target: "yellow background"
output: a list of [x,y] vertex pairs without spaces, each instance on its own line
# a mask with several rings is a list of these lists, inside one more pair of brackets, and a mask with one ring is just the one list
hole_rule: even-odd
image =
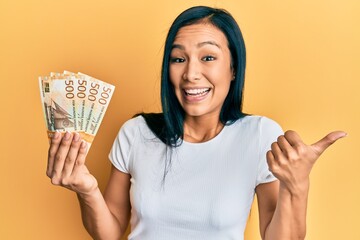
[[[120,126],[135,113],[141,111],[159,111],[159,77],[163,43],[170,24],[179,13],[190,6],[202,4],[228,9],[237,20],[244,34],[248,56],[245,95],[245,112],[267,116],[279,122],[285,130],[293,129],[299,132],[305,142],[312,143],[330,131],[340,129],[348,132],[349,136],[332,146],[319,160],[312,172],[308,212],[308,230],[307,239],[314,240],[360,239],[359,223],[360,209],[359,177],[360,161],[359,155],[360,117],[360,60],[360,2],[356,0],[253,1],[182,1],[162,0],[158,1],[82,0],[30,0],[0,0],[0,113],[0,239],[9,240],[19,239],[54,240],[90,239],[82,226],[77,200],[75,194],[59,187],[52,186],[45,174],[48,142],[46,136],[37,78],[52,71],[80,71],[116,85],[116,91],[87,159],[88,166],[104,190],[110,167],[107,155]],[[247,239],[258,240],[257,211],[255,207],[251,212],[250,221],[246,234]]]

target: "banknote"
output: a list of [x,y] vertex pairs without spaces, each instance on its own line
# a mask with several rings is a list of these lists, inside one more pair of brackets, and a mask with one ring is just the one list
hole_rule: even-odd
[[83,139],[89,143],[92,142],[99,128],[112,96],[115,88],[114,86],[105,82],[82,73],[74,73],[66,70],[62,73],[51,72],[49,76],[39,77],[39,84],[43,111],[49,139],[56,130],[63,133],[67,131],[72,132],[78,132]]
[[43,113],[44,113],[44,118],[46,125],[47,129],[50,131],[54,131],[55,129],[53,123],[52,113],[51,108],[51,98],[50,85],[50,81],[48,77],[39,77],[39,84],[41,96]]
[[79,72],[78,74],[82,76],[86,79],[89,84],[89,90],[88,101],[89,105],[87,107],[85,132],[95,136],[101,124],[103,118],[108,106],[114,91],[115,87],[112,85],[107,83],[100,80]]
[[74,98],[76,102],[76,119],[77,123],[76,126],[78,131],[85,131],[85,125],[87,107],[86,105],[87,101],[86,102],[87,97],[89,94],[89,85],[85,79],[84,76],[68,71],[64,71],[64,75],[72,81],[73,81],[76,88],[74,92],[75,95]]
[[77,83],[70,78],[70,77],[63,74],[59,74],[50,77],[51,101],[51,109],[53,118],[52,119],[54,124],[55,130],[62,131],[77,131],[79,130],[77,122],[77,107],[78,102],[76,100],[76,93]]

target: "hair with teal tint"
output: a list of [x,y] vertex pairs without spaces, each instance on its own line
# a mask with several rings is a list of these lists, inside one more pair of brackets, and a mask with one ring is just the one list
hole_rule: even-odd
[[[231,82],[229,92],[224,102],[220,113],[219,120],[226,126],[247,115],[242,112],[243,93],[245,73],[246,57],[245,45],[241,31],[235,19],[226,10],[204,6],[197,6],[188,9],[183,12],[175,19],[168,32],[164,48],[161,76],[161,93],[162,113],[146,113],[136,114],[143,116],[148,126],[157,137],[171,149],[181,145],[184,133],[183,125],[185,114],[175,94],[174,88],[170,80],[169,73],[170,56],[175,38],[178,32],[182,27],[200,23],[204,23],[211,24],[223,32],[227,39],[231,57],[231,63],[235,76],[234,80]],[[171,164],[171,153],[169,158],[167,151],[166,157],[164,177],[165,177]]]

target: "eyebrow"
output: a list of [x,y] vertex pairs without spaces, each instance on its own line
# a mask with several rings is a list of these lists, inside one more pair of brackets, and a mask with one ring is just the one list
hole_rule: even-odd
[[[221,49],[220,45],[213,41],[203,41],[205,42],[201,42],[197,44],[197,46],[198,48],[203,47],[203,46],[208,44],[211,45],[218,47],[220,49]],[[172,47],[172,49],[178,48],[177,49],[183,50],[185,49],[183,45],[177,44],[173,44]]]
[[220,45],[219,45],[214,41],[206,41],[204,42],[198,43],[197,46],[200,47],[201,47],[208,44],[213,45],[219,48],[220,49],[221,49]]

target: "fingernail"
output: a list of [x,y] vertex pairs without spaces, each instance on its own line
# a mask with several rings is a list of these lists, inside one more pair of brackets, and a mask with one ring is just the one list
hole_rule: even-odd
[[75,142],[79,141],[80,137],[78,133],[76,133],[78,132],[74,133],[74,136],[73,141]]
[[65,135],[64,136],[64,140],[69,140],[71,135],[70,132],[66,131]]
[[52,137],[53,139],[57,139],[60,135],[61,134],[57,131],[55,132],[54,132]]
[[86,143],[83,139],[81,145],[81,148],[85,148],[87,144]]

